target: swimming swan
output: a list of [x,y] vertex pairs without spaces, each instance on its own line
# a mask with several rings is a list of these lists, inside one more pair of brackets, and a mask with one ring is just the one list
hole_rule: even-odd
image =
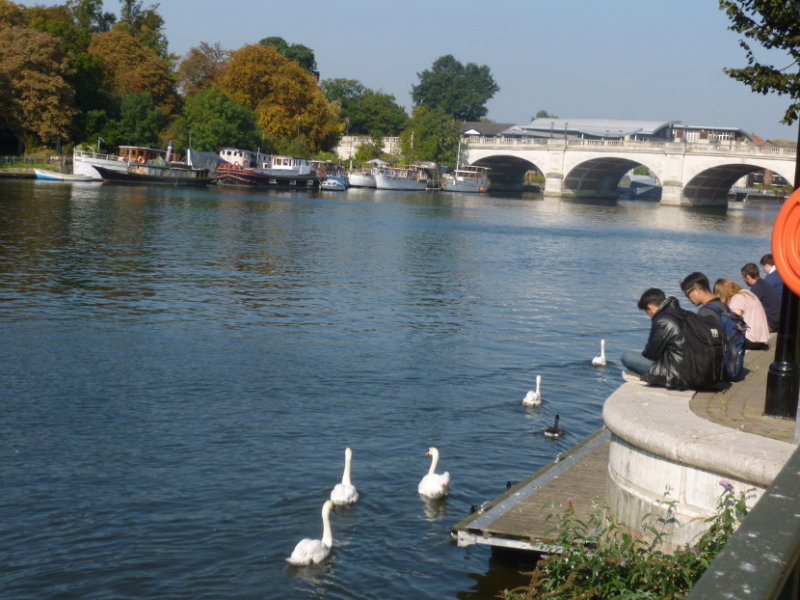
[[592,365],[597,366],[604,366],[607,364],[605,352],[605,340],[601,338],[601,352],[600,356],[597,356],[592,359]]
[[291,564],[297,566],[304,566],[318,563],[327,558],[330,553],[333,541],[329,515],[333,507],[333,501],[327,500],[323,505],[322,509],[323,535],[321,540],[305,538],[298,542],[291,555],[286,560]]
[[425,497],[435,499],[441,498],[447,495],[450,481],[450,475],[448,471],[441,474],[434,473],[439,460],[439,453],[436,447],[430,447],[424,455],[432,457],[431,464],[429,471],[420,481],[418,487],[418,493]]
[[353,504],[358,500],[359,496],[357,489],[351,482],[351,466],[352,452],[349,447],[345,449],[345,465],[341,483],[336,484],[330,494],[330,498],[336,505],[348,505]]
[[537,406],[541,405],[542,401],[540,390],[541,376],[537,374],[536,379],[536,387],[535,391],[532,390],[527,392],[526,396],[522,399],[522,404],[526,406]]
[[545,437],[552,438],[559,438],[563,433],[563,429],[559,428],[559,424],[560,416],[556,414],[554,424],[555,425],[545,428],[544,433]]

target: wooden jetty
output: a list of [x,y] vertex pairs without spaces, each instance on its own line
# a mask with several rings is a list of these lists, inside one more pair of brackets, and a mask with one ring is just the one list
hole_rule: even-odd
[[554,518],[548,519],[548,515],[557,515],[566,510],[567,500],[571,499],[575,517],[584,520],[589,516],[595,504],[604,502],[608,475],[608,457],[611,435],[604,426],[564,454],[477,511],[455,526],[453,532],[459,546],[482,544],[498,547],[543,552],[551,552],[557,549],[550,534],[559,521]]

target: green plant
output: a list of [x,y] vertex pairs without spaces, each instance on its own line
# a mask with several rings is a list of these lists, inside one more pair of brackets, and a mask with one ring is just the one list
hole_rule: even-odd
[[561,599],[682,599],[722,548],[747,511],[746,492],[734,493],[732,483],[723,480],[719,483],[723,489],[715,515],[707,519],[709,526],[694,546],[679,548],[670,554],[660,550],[668,536],[667,531],[673,519],[675,502],[667,500],[660,502],[666,508],[662,517],[648,515],[643,519],[642,528],[649,536],[636,536],[625,530],[611,515],[607,508],[596,507],[586,522],[575,517],[570,498],[565,511],[558,518],[556,545],[563,551],[540,557],[531,575],[531,585],[501,592],[498,597],[507,600],[525,600],[534,598]]

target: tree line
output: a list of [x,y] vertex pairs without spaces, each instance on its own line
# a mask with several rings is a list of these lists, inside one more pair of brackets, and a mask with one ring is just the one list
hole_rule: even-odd
[[487,103],[499,89],[487,66],[461,63],[450,55],[439,57],[430,68],[417,73],[419,82],[410,89],[414,105],[410,116],[391,94],[371,89],[354,79],[320,79],[313,49],[272,36],[231,51],[203,41],[180,58],[170,52],[158,4],[144,6],[142,0],[119,0],[119,16],[105,10],[102,0],[67,0],[61,5],[25,7],[10,0],[0,0],[0,146],[22,153],[44,146],[104,143],[109,150],[121,144],[163,146],[172,139],[178,148],[211,151],[227,146],[306,156],[328,154],[344,135],[361,135],[372,140],[358,149],[358,161],[381,156],[383,136],[399,136],[403,160],[429,160],[449,164],[454,163],[460,122],[485,118]]

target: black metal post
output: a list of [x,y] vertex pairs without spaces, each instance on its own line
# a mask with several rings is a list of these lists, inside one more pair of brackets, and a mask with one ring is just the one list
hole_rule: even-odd
[[[796,419],[798,400],[800,396],[800,369],[797,362],[798,344],[800,340],[798,332],[800,309],[800,298],[786,286],[784,286],[774,362],[770,364],[767,380],[764,414],[768,416]],[[800,129],[798,133],[794,188],[800,190]]]

